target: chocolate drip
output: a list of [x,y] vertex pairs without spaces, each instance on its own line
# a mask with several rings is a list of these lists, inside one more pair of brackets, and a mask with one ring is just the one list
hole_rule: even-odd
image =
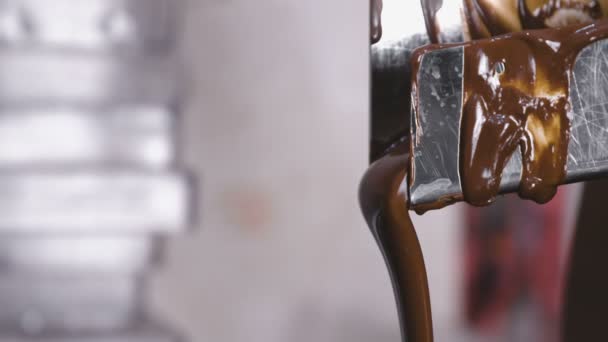
[[418,239],[408,211],[407,187],[406,176],[409,161],[408,144],[404,142],[396,146],[393,150],[370,166],[361,183],[359,197],[362,210],[366,220],[383,254],[390,273],[397,303],[401,326],[402,340],[413,342],[433,342],[431,309],[426,272],[422,253]]
[[383,0],[371,0],[370,5],[370,38],[371,44],[375,44],[381,39],[382,35],[382,26],[381,17],[383,6]]
[[431,43],[439,43],[439,30],[436,19],[437,12],[440,10],[443,5],[443,0],[422,0],[422,8],[425,20],[428,35],[430,39]]
[[465,46],[464,99],[461,127],[460,176],[465,200],[476,205],[487,205],[493,201],[499,190],[502,171],[516,148],[520,148],[522,153],[523,169],[519,192],[520,196],[541,203],[549,201],[565,178],[570,127],[568,90],[573,64],[580,50],[594,41],[608,37],[608,21],[601,21],[590,25],[567,28],[518,32],[488,40],[473,42]]
[[518,11],[518,0],[502,1],[504,0],[463,0],[463,12],[465,19],[465,27],[469,39],[482,39],[494,36],[508,33],[521,31],[522,27]]
[[482,12],[481,14],[479,8],[476,4],[476,0],[464,0],[464,14],[469,38],[474,40],[477,39],[481,39],[490,37],[492,35],[483,19]]

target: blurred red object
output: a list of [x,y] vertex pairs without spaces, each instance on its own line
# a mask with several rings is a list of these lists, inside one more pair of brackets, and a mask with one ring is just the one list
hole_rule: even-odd
[[552,341],[557,335],[561,302],[562,281],[561,248],[561,239],[564,222],[565,189],[561,189],[550,203],[542,205],[522,200],[514,195],[502,197],[489,207],[481,208],[466,208],[465,273],[465,301],[467,322],[472,329],[481,333],[502,336],[510,334],[513,329],[517,330],[517,314],[521,315],[523,310],[537,318],[534,335],[542,338],[543,341]]

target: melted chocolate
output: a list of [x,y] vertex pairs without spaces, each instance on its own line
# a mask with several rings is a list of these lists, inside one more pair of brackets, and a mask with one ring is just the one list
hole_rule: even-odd
[[[443,5],[443,0],[422,0],[422,8],[425,19],[426,29],[427,27],[427,33],[430,39],[431,43],[439,43],[439,30],[436,19],[437,12],[440,10]],[[448,1],[454,1],[450,0]]]
[[608,9],[605,0],[512,0],[508,1],[498,0],[462,0],[468,33],[470,39],[481,39],[523,30],[530,29],[555,28],[578,24],[586,24],[602,17]]
[[506,1],[482,0],[464,0],[465,6],[465,13],[468,13],[472,20],[471,23],[475,39],[486,38],[510,32],[516,32],[522,30],[517,13],[516,0]]
[[370,166],[361,183],[359,199],[363,213],[368,224],[381,249],[390,272],[398,308],[401,326],[401,332],[404,341],[420,342],[433,342],[431,309],[425,265],[420,245],[408,211],[406,172],[408,168],[409,156],[407,152],[408,145],[405,141],[396,146],[393,150]]
[[[460,175],[464,198],[468,202],[475,205],[486,205],[492,202],[498,193],[503,169],[515,150],[520,147],[522,153],[523,169],[519,192],[521,197],[544,203],[552,198],[558,185],[563,183],[566,173],[567,150],[570,131],[568,93],[572,66],[580,50],[596,40],[608,37],[608,21],[599,21],[590,25],[564,28],[518,32],[490,39],[461,44],[465,54],[463,111],[462,115],[460,145]],[[419,68],[420,58],[425,52],[446,46],[427,46],[415,52],[413,62],[415,72]],[[413,79],[413,92],[417,89],[417,80]]]
[[383,6],[383,0],[370,0],[370,38],[371,44],[375,44],[381,39],[382,35],[382,26],[381,17]]
[[482,14],[478,6],[476,6],[477,2],[474,0],[464,0],[464,14],[465,20],[467,24],[466,27],[468,31],[468,39],[481,39],[491,37],[492,35],[488,28],[487,24],[484,22]]
[[523,168],[519,191],[520,196],[541,203],[549,201],[565,178],[570,126],[568,115],[569,105],[569,82],[574,62],[580,50],[594,41],[608,36],[608,20],[588,25],[558,29],[529,31],[516,33],[489,40],[472,42],[465,48],[464,87],[464,101],[461,128],[461,145],[460,176],[465,200],[476,205],[486,205],[492,202],[499,191],[501,173],[517,147],[521,149]]
[[518,0],[518,11],[523,28],[528,29],[538,29],[550,27],[564,26],[574,24],[581,24],[588,23],[601,17],[602,13],[599,2],[594,0]]

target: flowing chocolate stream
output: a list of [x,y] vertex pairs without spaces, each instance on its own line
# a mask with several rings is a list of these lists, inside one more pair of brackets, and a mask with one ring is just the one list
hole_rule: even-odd
[[407,142],[402,142],[390,152],[370,166],[361,183],[359,197],[362,210],[369,227],[377,241],[383,254],[389,270],[398,307],[401,329],[402,341],[407,342],[433,342],[433,336],[431,310],[426,271],[420,245],[408,211],[407,186],[406,175],[409,161],[408,146]]

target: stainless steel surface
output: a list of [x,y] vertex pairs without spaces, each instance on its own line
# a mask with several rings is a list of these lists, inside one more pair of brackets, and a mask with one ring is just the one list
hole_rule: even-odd
[[175,122],[174,114],[168,107],[137,105],[114,106],[107,108],[78,108],[65,106],[5,107],[0,106],[0,168],[20,168],[47,165],[74,166],[72,167],[119,165],[159,168],[170,166],[175,157],[175,143],[173,134]]
[[7,275],[15,274],[33,276],[33,275],[50,276],[72,275],[79,273],[98,276],[111,275],[133,276],[145,272],[156,261],[160,254],[161,239],[147,236],[126,234],[122,235],[51,235],[35,236],[19,234],[0,237],[0,273]]
[[575,64],[572,82],[570,89],[570,102],[572,106],[572,112],[571,139],[569,144],[568,163],[568,181],[572,182],[608,175],[608,44],[608,40],[604,40],[586,48],[579,55]]
[[[410,85],[409,78],[411,73],[409,59],[414,49],[429,43],[420,1],[415,0],[407,3],[399,0],[387,0],[383,2],[382,20],[383,32],[381,40],[372,46],[370,52],[371,74],[371,153],[370,157],[372,161],[379,157],[380,152],[403,132],[407,132],[409,128],[406,118],[409,110],[409,99]],[[406,14],[409,18],[403,18]]]
[[463,47],[458,47],[447,49],[439,50],[426,54],[423,58],[418,76],[418,84],[417,95],[419,112],[413,105],[411,119],[412,149],[410,199],[412,205],[431,203],[445,196],[458,196],[461,192],[458,165],[461,109],[462,105],[462,99]]
[[[450,48],[430,53],[424,56],[419,75],[419,113],[412,116],[413,156],[412,170],[413,180],[410,186],[410,202],[414,205],[429,203],[446,196],[453,197],[461,194],[458,163],[462,90],[463,48]],[[608,72],[608,39],[592,44],[581,51],[575,63],[570,87],[571,119],[571,136],[568,148],[567,179],[568,183],[589,179],[608,174],[608,100],[608,80],[605,76]],[[517,190],[521,174],[521,155],[517,151],[504,169],[501,185],[501,192],[512,192]]]
[[[373,145],[371,159],[375,159],[379,156],[373,149],[386,147],[400,136],[409,132],[410,91],[411,68],[409,63],[412,52],[417,48],[430,42],[422,9],[421,2],[427,0],[383,0],[382,20],[383,32],[381,40],[372,46],[370,59],[371,67],[371,141]],[[440,42],[446,43],[453,42],[463,41],[463,30],[460,13],[462,5],[462,1],[444,1],[444,4],[437,14]]]

